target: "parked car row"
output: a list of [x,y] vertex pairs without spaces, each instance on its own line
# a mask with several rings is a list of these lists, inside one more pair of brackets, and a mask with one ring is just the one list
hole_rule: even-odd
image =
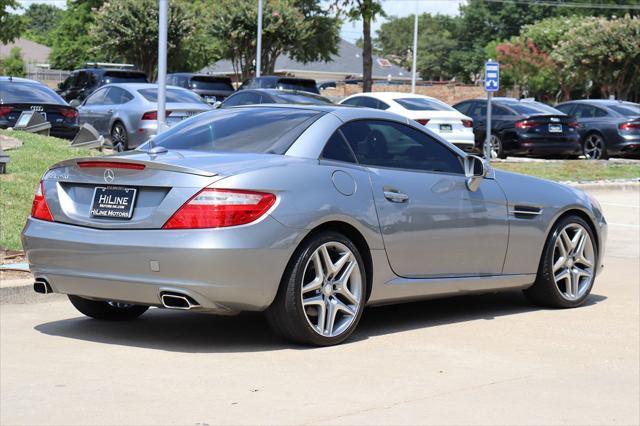
[[[38,110],[52,125],[51,135],[73,138],[80,124],[89,123],[119,150],[135,148],[157,133],[157,85],[148,83],[146,75],[139,70],[96,66],[74,71],[59,87],[59,95],[42,84],[30,80],[4,77],[0,82],[5,93],[0,101],[0,128],[13,126],[23,109]],[[554,107],[532,100],[498,97],[493,99],[490,135],[492,155],[501,158],[511,155],[576,157],[583,155],[588,159],[605,159],[611,156],[640,156],[640,104],[611,100],[589,100],[565,102]],[[236,91],[230,78],[196,73],[174,73],[167,76],[167,125],[171,126],[183,119],[209,109],[268,103],[285,104],[333,104],[331,100],[320,95],[315,80],[278,76],[266,76],[245,80]],[[435,98],[402,92],[357,93],[341,100],[339,104],[390,111],[415,121],[464,151],[481,153],[487,134],[486,99],[469,99],[451,106]]]

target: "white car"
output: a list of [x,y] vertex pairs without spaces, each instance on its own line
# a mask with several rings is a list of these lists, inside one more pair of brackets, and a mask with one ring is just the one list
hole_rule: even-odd
[[397,92],[369,92],[355,94],[348,97],[339,102],[341,104],[385,110],[413,119],[451,143],[463,150],[469,152],[474,150],[473,120],[445,103],[435,98],[417,94]]

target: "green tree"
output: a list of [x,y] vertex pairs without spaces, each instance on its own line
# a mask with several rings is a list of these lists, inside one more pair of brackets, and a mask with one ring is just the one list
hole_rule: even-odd
[[0,43],[4,44],[9,43],[19,37],[23,30],[23,21],[20,16],[14,13],[20,6],[17,0],[0,0]]
[[353,21],[362,20],[363,24],[363,51],[362,55],[363,65],[363,92],[369,92],[372,90],[372,68],[373,62],[372,58],[373,44],[371,34],[371,25],[377,17],[384,17],[385,15],[381,4],[376,0],[336,0],[336,4],[340,10],[343,10],[349,20]]
[[[261,72],[267,74],[273,74],[278,57],[285,53],[299,62],[330,61],[337,50],[339,39],[339,21],[322,8],[317,0],[270,0],[264,4],[262,25]],[[216,3],[207,25],[213,38],[220,41],[222,57],[230,60],[242,80],[249,78],[255,71],[255,60],[257,52],[256,42],[257,38],[257,11],[256,2],[249,0],[223,0]]]
[[52,50],[48,60],[54,68],[67,69],[73,69],[82,66],[89,61],[99,61],[107,59],[100,51],[92,52],[94,41],[88,32],[95,19],[95,12],[104,4],[106,0],[67,0],[67,7],[52,33]]
[[[158,59],[158,30],[159,12],[157,0],[119,0],[115,2],[108,2],[95,13],[95,20],[90,29],[95,42],[93,52],[105,54],[110,61],[133,63],[145,71],[150,78],[155,78]],[[199,18],[181,1],[174,1],[169,3],[168,24],[168,33],[167,66],[170,71],[177,70],[189,71],[202,68],[210,57],[202,52],[208,49],[204,39],[199,33],[202,29]]]
[[52,33],[54,28],[62,18],[64,11],[61,9],[52,5],[44,3],[32,3],[24,12],[23,17],[25,28],[25,37],[36,42],[49,46],[52,44]]
[[23,77],[26,75],[25,70],[25,63],[22,57],[21,49],[18,47],[13,47],[7,57],[0,61],[0,75],[4,75],[16,77]]
[[622,18],[608,20],[604,17],[583,19],[581,24],[569,30],[563,40],[559,42],[551,55],[554,60],[563,67],[563,72],[573,73],[577,78],[592,82],[594,86],[598,87],[605,98],[614,94],[617,98],[626,99],[636,89],[640,73],[640,17],[632,17],[628,15]]

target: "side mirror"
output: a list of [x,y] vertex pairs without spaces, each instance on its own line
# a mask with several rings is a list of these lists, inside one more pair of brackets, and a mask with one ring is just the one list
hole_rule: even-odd
[[57,84],[58,89],[62,91],[63,89],[64,91],[64,82],[61,82]]
[[77,108],[81,105],[81,101],[77,99],[74,99],[68,103],[72,107]]
[[470,191],[476,191],[479,187],[482,180],[486,175],[488,170],[488,166],[482,158],[474,155],[467,155],[464,160],[464,168],[467,186]]

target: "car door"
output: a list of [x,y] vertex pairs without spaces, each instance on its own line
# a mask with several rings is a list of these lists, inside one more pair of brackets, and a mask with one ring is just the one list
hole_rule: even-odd
[[462,163],[463,157],[433,137],[411,126],[394,121],[376,120],[357,120],[345,124],[340,129],[356,155],[359,163],[369,169],[374,198],[387,256],[392,269],[399,276],[413,278],[477,276],[501,274],[503,267],[508,238],[507,202],[504,193],[493,179],[484,179],[478,190],[474,192],[467,189]]
[[109,88],[101,88],[89,96],[78,109],[79,113],[79,120],[80,124],[86,123],[92,126],[100,133],[104,135],[104,131],[100,129],[100,126],[98,118],[99,110],[104,102],[104,98],[108,89]]

